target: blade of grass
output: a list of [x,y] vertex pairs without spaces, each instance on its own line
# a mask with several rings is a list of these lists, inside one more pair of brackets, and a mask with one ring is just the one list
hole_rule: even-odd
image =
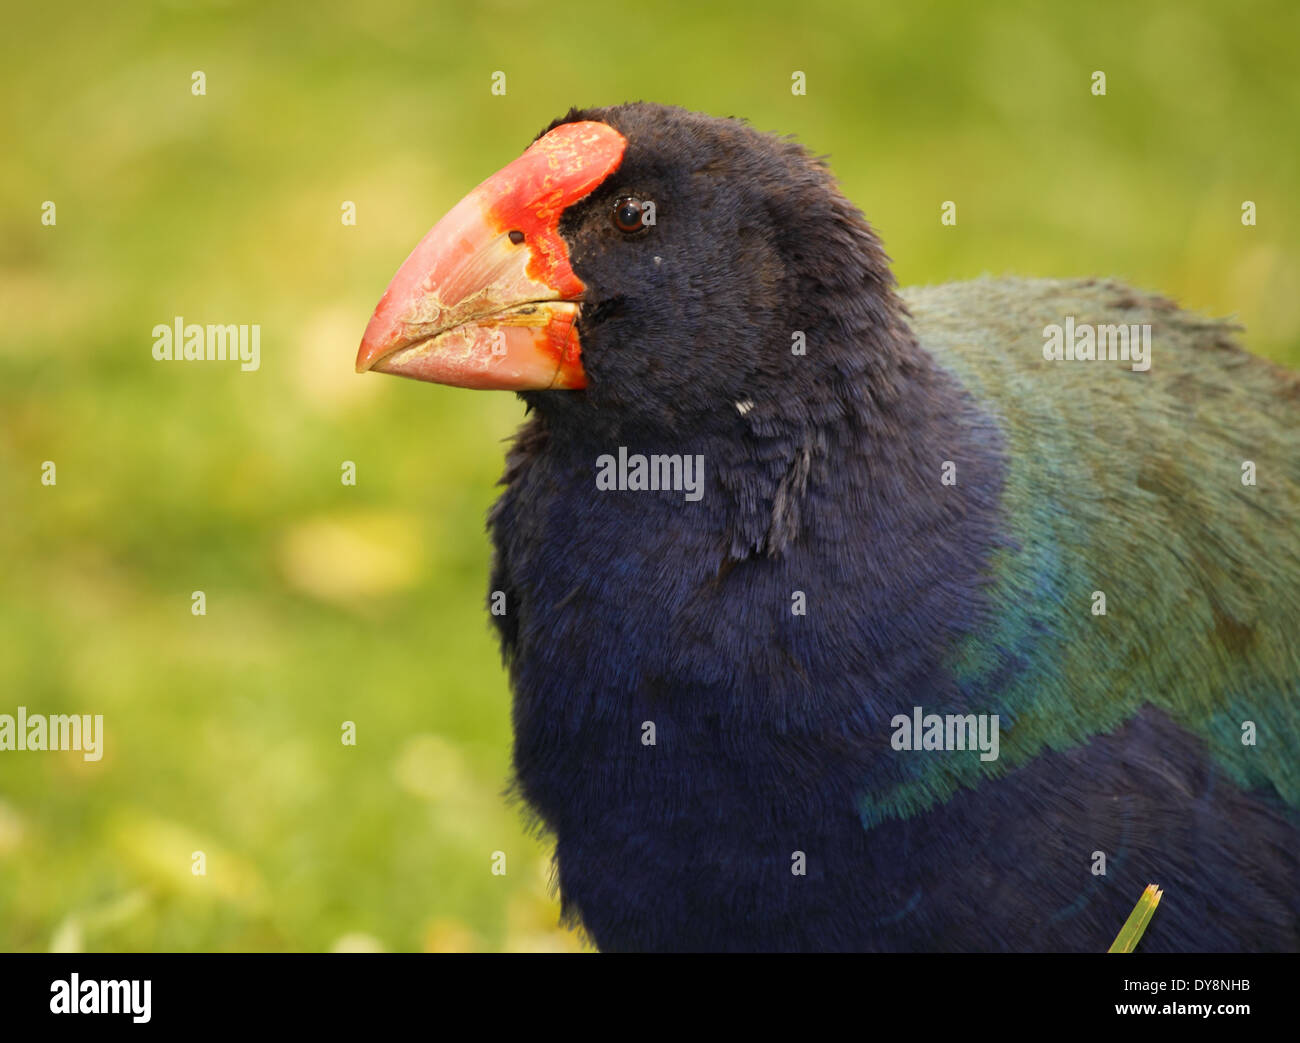
[[1146,929],[1163,894],[1163,890],[1154,884],[1148,884],[1108,951],[1110,953],[1132,953]]

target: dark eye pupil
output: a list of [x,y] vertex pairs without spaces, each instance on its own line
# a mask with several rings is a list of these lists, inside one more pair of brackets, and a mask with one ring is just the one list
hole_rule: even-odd
[[634,231],[640,228],[642,223],[642,210],[639,201],[629,198],[618,201],[615,211],[614,220],[619,229],[625,231]]

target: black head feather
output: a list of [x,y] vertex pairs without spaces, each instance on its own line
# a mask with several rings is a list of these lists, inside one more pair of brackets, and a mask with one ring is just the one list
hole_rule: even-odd
[[[573,110],[546,129],[581,119],[604,122],[621,132],[629,143],[621,167],[591,195],[565,212],[560,225],[574,269],[588,288],[579,326],[589,387],[582,393],[528,393],[524,397],[562,429],[571,425],[591,437],[661,436],[683,430],[736,425],[739,403],[749,403],[750,425],[804,426],[890,398],[904,369],[919,362],[885,251],[860,211],[844,198],[824,163],[791,139],[758,132],[740,119],[717,119],[670,106],[636,103],[607,108]],[[628,235],[612,220],[617,203],[628,197],[654,203],[654,224]],[[797,333],[807,345],[803,354],[793,350]]]

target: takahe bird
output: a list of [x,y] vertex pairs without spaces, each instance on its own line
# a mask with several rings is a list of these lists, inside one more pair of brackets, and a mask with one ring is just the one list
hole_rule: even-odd
[[366,329],[356,367],[464,387],[515,389],[529,406],[488,523],[495,546],[489,600],[514,690],[515,788],[553,836],[563,909],[604,950],[1105,950],[1148,882],[1165,890],[1142,950],[1294,950],[1300,948],[1300,560],[1300,445],[1295,422],[1300,380],[1238,348],[1235,328],[1110,280],[984,280],[899,293],[879,240],[822,163],[791,140],[677,108],[643,103],[570,112],[439,221],[399,269]]

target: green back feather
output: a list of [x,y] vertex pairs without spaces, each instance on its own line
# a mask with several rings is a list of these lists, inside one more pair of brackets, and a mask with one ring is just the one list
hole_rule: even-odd
[[[1067,749],[1118,727],[1149,701],[1207,742],[1215,763],[1242,787],[1272,786],[1292,806],[1300,806],[1300,648],[1300,441],[1295,420],[1300,378],[1239,350],[1231,322],[1206,319],[1112,281],[983,280],[904,292],[921,343],[956,376],[1002,427],[1009,470],[1002,499],[1014,545],[994,558],[993,625],[954,650],[952,666],[959,680],[976,689],[1019,656],[1029,663],[983,712],[1001,714],[1000,759],[946,758],[929,759],[915,779],[866,799],[864,820],[913,814],[986,775],[1002,775],[1046,749]],[[1044,328],[1069,316],[1078,324],[1151,324],[1152,366],[1144,373],[1121,361],[1045,361]],[[1257,485],[1243,485],[1243,461],[1254,461]],[[1093,591],[1105,593],[1106,615],[1093,615]],[[1256,745],[1243,744],[1243,723],[1255,722]]]

